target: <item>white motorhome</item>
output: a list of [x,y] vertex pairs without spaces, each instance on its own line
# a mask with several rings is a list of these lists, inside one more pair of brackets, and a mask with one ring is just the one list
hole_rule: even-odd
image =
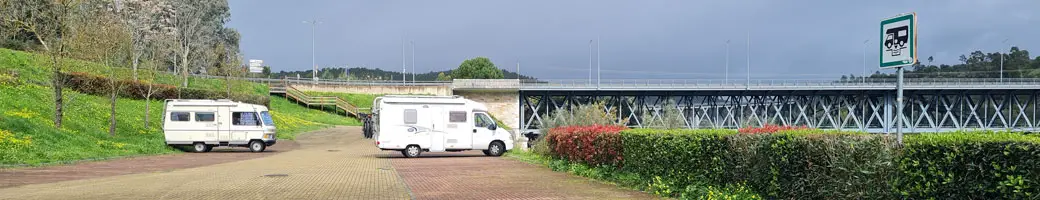
[[489,156],[500,156],[507,151],[513,149],[513,142],[508,131],[500,128],[490,116],[485,105],[457,96],[407,96],[391,95],[378,97],[374,101],[372,110],[373,116],[373,132],[377,147],[383,150],[401,151],[406,157],[417,157],[423,152],[436,152],[474,150],[480,150]]
[[205,100],[169,99],[165,101],[163,120],[163,128],[166,144],[174,147],[191,146],[194,152],[208,152],[215,146],[247,147],[254,152],[263,152],[267,147],[276,144],[276,128],[266,106],[223,100]]

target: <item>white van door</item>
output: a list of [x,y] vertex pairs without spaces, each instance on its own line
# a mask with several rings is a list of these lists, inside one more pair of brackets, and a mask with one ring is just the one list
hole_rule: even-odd
[[474,112],[474,126],[472,132],[473,149],[480,150],[487,150],[490,143],[493,138],[494,131],[487,128],[495,122],[485,113],[481,112]]
[[227,107],[220,107],[217,115],[220,119],[218,123],[219,129],[217,132],[218,137],[216,138],[216,142],[226,142],[230,141],[230,125],[229,121],[231,121],[229,114],[228,116],[229,108]]
[[443,116],[441,114],[442,109],[438,107],[432,107],[424,106],[424,108],[420,110],[418,123],[417,125],[426,129],[426,134],[430,135],[429,136],[430,142],[429,152],[444,152],[446,149],[445,138],[446,134],[442,131],[439,131],[437,125],[442,123]]
[[213,109],[211,110],[194,112],[194,118],[196,123],[199,123],[195,126],[202,127],[201,131],[204,138],[203,142],[210,144],[214,144],[218,142],[218,136],[220,129],[220,124],[218,118],[217,109]]
[[446,148],[455,149],[472,149],[472,139],[474,133],[471,129],[470,114],[466,111],[449,110],[441,115],[443,121],[446,116],[446,123],[442,123],[447,127],[438,127],[443,132],[445,132],[446,138],[445,142],[448,147]]

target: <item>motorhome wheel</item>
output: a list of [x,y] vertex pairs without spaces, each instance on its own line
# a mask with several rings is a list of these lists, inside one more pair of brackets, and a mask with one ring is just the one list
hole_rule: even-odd
[[252,152],[262,152],[265,150],[266,146],[263,142],[254,140],[255,141],[250,142],[249,147]]
[[489,156],[500,156],[504,153],[505,149],[505,146],[500,142],[496,141],[491,143],[488,150]]
[[207,152],[208,150],[208,146],[205,144],[200,142],[194,144],[193,147],[194,152],[198,153]]
[[402,152],[404,155],[405,156],[411,158],[419,157],[421,153],[422,150],[418,147],[420,146],[412,145],[410,146],[409,146]]

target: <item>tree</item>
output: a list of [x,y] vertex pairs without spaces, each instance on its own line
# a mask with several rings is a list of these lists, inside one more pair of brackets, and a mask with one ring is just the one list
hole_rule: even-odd
[[206,44],[214,39],[213,37],[223,25],[230,17],[230,10],[226,0],[172,0],[174,13],[172,19],[172,23],[176,33],[178,48],[176,52],[180,57],[179,63],[181,72],[183,77],[182,87],[187,87],[188,81],[188,74],[190,70],[190,63],[189,56],[196,53],[192,51],[203,48]]
[[54,125],[59,128],[62,126],[64,97],[63,95],[64,77],[62,73],[63,65],[63,58],[68,52],[65,44],[69,41],[64,37],[74,31],[71,26],[73,20],[77,19],[80,12],[81,0],[0,0],[0,17],[5,28],[12,28],[32,34],[36,40],[50,58],[52,67],[52,87],[54,91],[55,106]]
[[450,81],[452,80],[451,76],[445,75],[445,73],[444,72],[440,72],[437,76],[436,80],[439,81]]
[[456,69],[451,72],[452,78],[459,79],[500,79],[504,77],[503,72],[492,63],[490,59],[486,57],[475,57],[477,58],[470,59],[463,61],[461,65]]
[[270,78],[271,73],[271,69],[270,66],[263,66],[262,73],[264,76]]
[[89,31],[76,31],[63,37],[72,39],[68,45],[71,52],[78,57],[95,61],[107,66],[105,72],[108,76],[106,83],[103,87],[109,94],[110,111],[109,122],[109,136],[115,136],[117,124],[117,95],[122,89],[116,67],[130,65],[132,40],[131,31],[124,28],[117,13],[118,6],[104,1],[89,1],[86,7],[92,9],[84,11],[85,15],[79,18],[83,20],[72,25],[74,30],[91,30]]

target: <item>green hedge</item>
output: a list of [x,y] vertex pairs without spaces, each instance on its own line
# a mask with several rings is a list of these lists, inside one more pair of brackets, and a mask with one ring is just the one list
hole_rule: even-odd
[[622,169],[653,181],[650,188],[667,188],[671,190],[709,185],[720,186],[744,185],[768,199],[918,199],[934,197],[938,199],[1007,199],[1040,198],[1040,138],[1016,133],[979,132],[908,135],[905,139],[905,146],[900,147],[890,136],[847,132],[809,130],[785,131],[774,134],[739,134],[726,130],[661,130],[637,129],[622,131],[624,163]]
[[1040,199],[1040,138],[1012,133],[998,133],[988,132],[974,133],[960,132],[955,133],[908,135],[905,139],[904,155],[898,160],[901,174],[896,185],[902,195],[908,198],[919,199],[925,198],[950,199]]
[[[269,105],[270,101],[268,96],[257,95],[238,93],[233,92],[229,98],[225,91],[208,90],[189,88],[178,88],[170,85],[149,83],[141,81],[127,80],[117,80],[118,96],[126,98],[140,100],[144,99],[151,85],[153,92],[150,99],[227,99],[261,105]],[[63,74],[66,82],[65,87],[84,93],[93,95],[104,96],[109,95],[112,88],[109,85],[110,78],[85,73],[75,72]]]
[[677,129],[669,130],[635,129],[622,131],[623,169],[640,175],[644,177],[652,177],[659,176],[681,189],[688,185],[697,184],[704,182],[715,184],[724,183],[724,164],[727,146],[724,137],[736,134],[734,130],[687,130]]

